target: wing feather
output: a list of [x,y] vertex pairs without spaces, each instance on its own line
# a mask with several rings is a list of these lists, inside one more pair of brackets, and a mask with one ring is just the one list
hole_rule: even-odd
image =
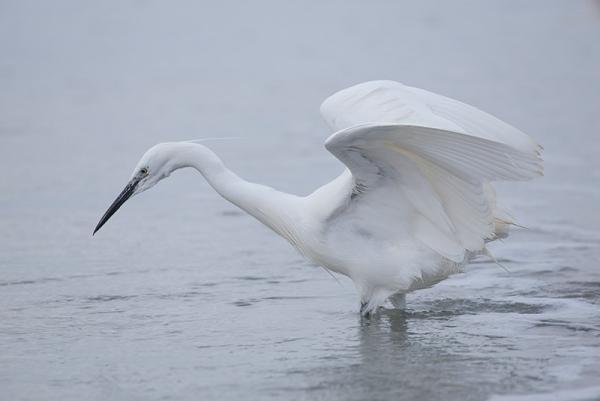
[[321,110],[327,122],[338,131],[329,137],[325,144],[326,148],[348,167],[355,180],[363,188],[372,189],[390,182],[400,189],[403,199],[377,199],[384,207],[399,201],[410,202],[415,210],[414,219],[410,223],[415,237],[448,259],[458,262],[462,261],[466,251],[478,251],[484,248],[485,241],[494,237],[494,205],[489,196],[489,182],[501,180],[517,181],[530,179],[542,174],[543,169],[539,146],[523,133],[490,115],[463,103],[419,89],[388,81],[375,81],[355,86],[336,93],[323,103]]

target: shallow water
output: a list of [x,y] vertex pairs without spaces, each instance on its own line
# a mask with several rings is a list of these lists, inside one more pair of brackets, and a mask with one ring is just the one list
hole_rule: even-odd
[[[600,400],[600,242],[599,191],[600,7],[597,2],[572,1],[486,2],[318,2],[294,5],[277,2],[199,4],[193,1],[171,4],[148,1],[102,3],[14,1],[0,4],[0,243],[0,400],[162,399],[417,400]],[[491,248],[507,271],[483,259],[435,287],[408,296],[406,313],[386,309],[370,320],[360,320],[353,284],[304,261],[287,243],[218,197],[198,175],[185,170],[129,203],[92,239],[91,231],[145,149],[159,141],[235,135],[243,139],[209,143],[231,167],[249,179],[304,194],[338,174],[341,167],[321,146],[328,133],[317,112],[320,100],[337,89],[372,78],[391,78],[461,99],[491,111],[534,136],[545,146],[546,177],[533,182],[499,186],[500,201],[526,227]]]

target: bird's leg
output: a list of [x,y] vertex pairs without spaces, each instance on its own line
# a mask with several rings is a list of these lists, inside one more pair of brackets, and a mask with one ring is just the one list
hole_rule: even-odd
[[394,294],[389,298],[392,304],[396,309],[403,310],[406,308],[406,295],[407,294],[398,292]]
[[360,312],[361,316],[365,318],[370,318],[371,313],[368,311],[367,310],[368,302],[362,301],[361,300]]

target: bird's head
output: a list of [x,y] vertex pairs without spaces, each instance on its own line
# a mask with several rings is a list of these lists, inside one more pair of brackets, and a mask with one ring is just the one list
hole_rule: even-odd
[[95,234],[110,218],[127,200],[133,196],[149,189],[155,185],[161,180],[169,176],[175,169],[179,168],[173,156],[177,149],[177,143],[162,143],[154,146],[147,151],[145,153],[137,164],[128,183],[104,214],[95,228],[93,233]]

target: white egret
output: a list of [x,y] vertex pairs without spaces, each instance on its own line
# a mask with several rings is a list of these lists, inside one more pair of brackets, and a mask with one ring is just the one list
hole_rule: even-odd
[[495,207],[495,194],[489,182],[501,180],[515,181],[526,180],[542,175],[541,147],[519,130],[476,108],[446,97],[391,81],[374,81],[356,85],[333,94],[321,106],[321,113],[334,132],[325,142],[325,147],[347,167],[337,178],[305,197],[283,193],[269,187],[245,181],[228,169],[214,153],[202,144],[190,142],[161,143],[148,150],[136,166],[129,183],[103,216],[94,231],[98,231],[127,199],[150,188],[177,169],[191,167],[199,171],[220,195],[259,220],[288,241],[307,258],[329,270],[348,276],[356,286],[360,295],[361,313],[365,315],[374,311],[388,299],[397,307],[404,306],[404,295],[411,291],[430,286],[456,272],[478,253],[487,253],[486,242],[506,235],[511,219]]

